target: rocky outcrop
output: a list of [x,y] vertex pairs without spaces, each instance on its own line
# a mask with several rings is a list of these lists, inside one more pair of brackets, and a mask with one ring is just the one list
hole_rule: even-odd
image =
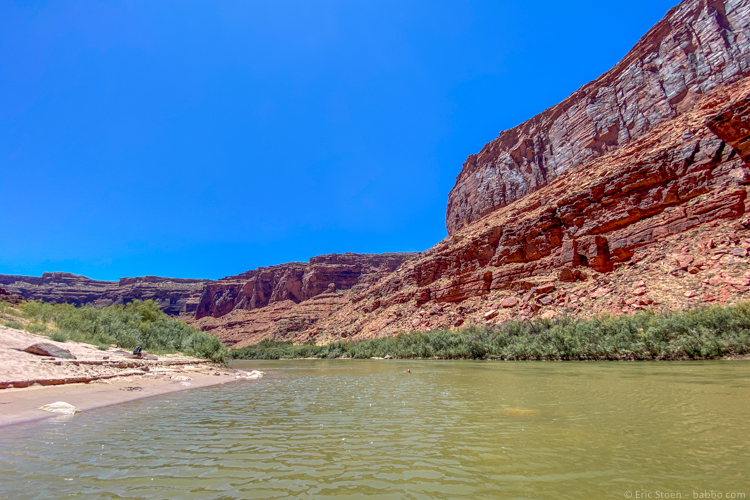
[[99,307],[126,303],[136,299],[157,301],[165,312],[173,315],[194,313],[204,286],[213,280],[166,278],[150,276],[131,278],[121,278],[119,282],[93,280],[84,276],[61,272],[48,272],[39,277],[11,275],[0,275],[0,283],[7,291],[20,296],[26,300],[41,300],[52,303],[71,303],[77,305],[93,305]]
[[18,304],[23,301],[23,298],[19,295],[11,293],[1,288],[0,289],[0,302],[4,302],[12,304]]
[[265,307],[253,309],[236,309],[218,318],[208,316],[195,320],[187,320],[193,325],[218,337],[227,346],[238,348],[267,339],[299,341],[303,339],[308,340],[318,324],[330,318],[332,314],[340,310],[348,303],[347,292],[341,290],[326,292],[299,303],[288,300],[274,302]]
[[738,81],[750,72],[750,3],[746,0],[685,0],[673,9],[642,38],[620,63],[596,80],[586,85],[562,102],[514,128],[503,132],[480,151],[467,159],[449,196],[446,218],[448,232],[452,235],[473,222],[534,192],[551,183],[567,170],[591,162],[649,134],[657,127],[692,109],[696,101],[716,87]]
[[712,119],[708,121],[707,126],[716,136],[720,138],[732,147],[742,158],[745,163],[750,163],[750,97],[747,97],[732,104]]
[[221,317],[235,310],[250,310],[263,308],[270,304],[287,301],[291,303],[299,303],[310,299],[332,289],[350,289],[356,286],[364,287],[396,269],[406,261],[418,255],[410,253],[370,254],[345,253],[324,255],[311,258],[309,263],[292,263],[260,268],[235,276],[224,278],[213,284],[207,285],[201,296],[195,315],[196,320],[207,316]]

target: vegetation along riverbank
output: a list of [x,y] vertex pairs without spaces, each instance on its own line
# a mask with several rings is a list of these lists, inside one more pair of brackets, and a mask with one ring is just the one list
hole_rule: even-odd
[[178,353],[224,363],[227,350],[216,337],[200,331],[165,314],[156,302],[136,300],[124,305],[110,306],[98,309],[90,306],[76,307],[71,304],[52,304],[39,301],[24,302],[14,305],[0,301],[0,324],[9,328],[22,329],[34,334],[46,335],[58,342],[71,341],[87,343],[105,350],[112,344],[125,349],[132,350],[139,346],[152,354],[165,354]]
[[358,342],[339,341],[323,345],[306,344],[294,345],[291,341],[281,342],[265,340],[257,344],[230,351],[230,357],[238,359],[337,358],[343,357],[359,359],[372,357],[466,359],[529,360],[672,360],[720,358],[731,356],[744,356],[750,353],[750,301],[728,306],[718,305],[677,312],[658,314],[648,311],[630,315],[614,316],[603,315],[589,319],[537,319],[519,322],[510,321],[498,326],[472,326],[460,331],[440,330],[423,333],[400,334],[393,337],[375,338]]

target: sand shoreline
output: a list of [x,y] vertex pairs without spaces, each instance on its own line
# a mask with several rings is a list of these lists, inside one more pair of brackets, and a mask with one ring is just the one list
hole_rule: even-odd
[[[202,359],[179,355],[149,356],[145,359],[132,356],[129,352],[116,348],[102,351],[91,345],[74,342],[55,342],[48,337],[0,326],[0,427],[40,420],[61,415],[38,409],[42,406],[60,401],[68,403],[84,411],[170,393],[231,382],[243,377],[245,373]],[[40,343],[49,344],[68,351],[75,359],[35,355],[24,350],[31,345]]]
[[0,390],[0,428],[53,418],[68,418],[70,417],[38,409],[43,405],[61,401],[71,404],[84,412],[109,406],[182,391],[234,382],[239,382],[234,374],[223,374],[219,376],[199,374],[191,374],[190,385],[183,385],[182,381],[147,379],[140,376],[122,377],[108,383],[83,383]]

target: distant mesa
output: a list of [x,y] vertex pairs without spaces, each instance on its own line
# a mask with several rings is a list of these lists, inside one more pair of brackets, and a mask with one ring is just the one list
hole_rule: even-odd
[[150,276],[131,278],[121,278],[119,282],[94,280],[83,276],[62,272],[46,272],[40,277],[13,275],[0,275],[0,285],[6,290],[21,297],[25,300],[41,300],[52,303],[71,303],[77,305],[90,305],[101,307],[129,302],[136,299],[157,301],[165,312],[172,315],[187,314],[194,312],[205,284],[212,282],[212,280],[165,278]]
[[152,276],[122,278],[118,281],[100,281],[65,272],[46,272],[40,277],[13,275],[0,275],[0,296],[22,300],[41,300],[51,303],[67,303],[100,307],[127,303],[133,300],[155,300],[167,314],[200,317],[207,316],[219,317],[235,309],[256,309],[275,302],[287,300],[298,303],[321,294],[358,287],[365,288],[418,254],[414,253],[361,254],[345,253],[324,255],[311,258],[309,263],[292,263],[255,269],[239,275],[215,280],[169,278]]

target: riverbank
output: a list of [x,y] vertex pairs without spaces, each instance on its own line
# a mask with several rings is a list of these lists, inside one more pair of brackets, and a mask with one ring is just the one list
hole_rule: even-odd
[[[20,330],[0,326],[0,426],[15,424],[52,417],[58,415],[38,409],[43,405],[60,401],[68,403],[84,411],[152,396],[235,381],[239,373],[224,366],[202,359],[178,355],[148,356],[144,359],[134,357],[126,351],[116,348],[103,351],[91,345],[77,342],[56,342],[45,336],[36,335]],[[30,346],[43,343],[69,352],[73,359],[33,354],[23,351]]]
[[525,360],[569,361],[576,360],[693,360],[746,358],[750,352],[750,301],[727,306],[717,305],[667,313],[644,312],[618,316],[605,315],[582,319],[568,317],[507,322],[500,325],[472,325],[461,330],[437,330],[355,341],[343,340],[322,345],[312,343],[296,344],[269,340],[229,351],[230,358],[239,359],[351,358],[448,359]]
[[41,406],[59,401],[63,401],[72,405],[83,412],[154,396],[158,396],[186,390],[222,384],[236,381],[235,374],[225,373],[220,376],[191,373],[189,382],[182,382],[173,380],[149,378],[137,375],[128,377],[119,377],[103,382],[69,384],[57,386],[35,386],[19,389],[7,389],[0,391],[0,427],[58,417],[62,415],[41,410]]

